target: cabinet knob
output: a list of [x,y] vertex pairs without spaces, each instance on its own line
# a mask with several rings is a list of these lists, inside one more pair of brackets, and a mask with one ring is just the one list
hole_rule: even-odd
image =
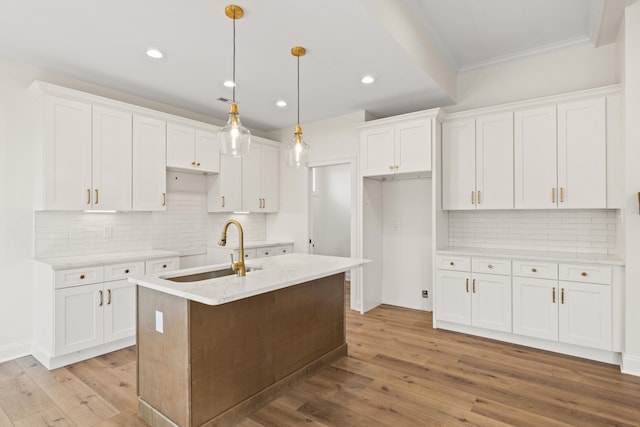
[[198,162],[197,161],[196,166],[200,166],[201,164],[202,163]]
[[196,165],[196,162],[194,161],[193,160],[191,164],[193,165]]
[[249,254],[245,254],[245,258],[248,258],[249,256]]
[[127,269],[125,270],[125,274],[127,274],[131,271],[128,269]]
[[390,165],[389,168],[389,170],[393,170],[394,169],[393,165]]
[[80,279],[85,279],[85,275],[83,274],[81,274],[80,277]]
[[162,267],[163,268],[167,268],[167,264],[163,264]]
[[536,271],[537,273],[537,269],[536,268],[532,268],[531,271],[535,273]]
[[489,264],[488,267],[489,269],[493,269],[494,268],[493,265]]
[[268,257],[269,253],[270,252],[265,252],[265,256],[266,254]]
[[587,273],[586,272],[582,272],[581,275],[581,276],[586,277],[587,275]]
[[394,169],[397,169],[395,170],[399,169],[399,165],[394,165]]
[[452,260],[450,263],[451,266],[454,266],[455,264]]

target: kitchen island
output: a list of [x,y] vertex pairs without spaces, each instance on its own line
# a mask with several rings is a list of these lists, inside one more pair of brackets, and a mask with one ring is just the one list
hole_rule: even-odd
[[247,414],[278,396],[294,384],[347,354],[345,336],[344,272],[364,264],[367,260],[300,254],[287,254],[247,262],[247,276],[229,275],[217,278],[206,278],[213,271],[228,268],[224,265],[203,267],[129,279],[137,285],[137,327],[139,415],[152,426],[197,426],[232,425]]

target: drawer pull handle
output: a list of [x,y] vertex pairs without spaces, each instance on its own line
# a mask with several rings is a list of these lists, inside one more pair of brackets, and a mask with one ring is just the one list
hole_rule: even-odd
[[471,194],[471,203],[472,205],[475,204],[475,191],[472,191]]
[[466,291],[468,294],[469,290],[469,280],[467,277],[466,282]]
[[111,303],[111,289],[108,289],[107,292],[107,305],[110,305]]
[[582,272],[581,275],[581,276],[586,277],[587,275],[587,273],[586,272]]
[[127,274],[131,271],[128,269],[127,269],[125,270],[125,274]]
[[552,289],[552,303],[555,303],[556,301],[556,289],[554,286]]
[[81,281],[83,279],[85,279],[85,275],[83,274],[81,274],[80,277]]
[[531,270],[533,273],[537,272],[537,269],[536,268],[532,268]]
[[561,288],[561,304],[564,304],[565,302],[565,289],[563,288]]
[[476,293],[476,289],[475,284],[476,284],[476,280],[474,277],[472,284],[472,289],[473,293]]
[[167,264],[163,264],[162,266],[163,270],[165,268],[167,268]]
[[489,269],[493,269],[494,268],[493,265],[489,264],[488,267]]
[[455,264],[452,260],[450,263],[451,266],[454,266]]
[[99,306],[103,306],[103,292],[101,289],[99,292]]

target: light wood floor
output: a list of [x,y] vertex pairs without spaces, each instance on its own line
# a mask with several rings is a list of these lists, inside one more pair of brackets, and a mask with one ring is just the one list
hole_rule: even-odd
[[[268,426],[429,426],[433,425],[528,426],[640,426],[640,378],[620,374],[618,367],[439,330],[432,330],[430,313],[382,305],[363,316],[349,310],[347,328],[349,355],[255,413],[238,425],[245,427]],[[145,426],[136,415],[137,407],[135,391],[135,348],[130,348],[49,372],[30,356],[0,364],[0,426]]]

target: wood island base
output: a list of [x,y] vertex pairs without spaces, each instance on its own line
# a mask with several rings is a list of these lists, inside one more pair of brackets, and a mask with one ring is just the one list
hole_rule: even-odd
[[[344,272],[274,291],[219,305],[208,305],[138,286],[138,382],[139,416],[152,426],[223,426],[232,425],[285,392],[292,387],[347,354],[345,335]],[[157,316],[162,318],[162,332],[158,331]]]

